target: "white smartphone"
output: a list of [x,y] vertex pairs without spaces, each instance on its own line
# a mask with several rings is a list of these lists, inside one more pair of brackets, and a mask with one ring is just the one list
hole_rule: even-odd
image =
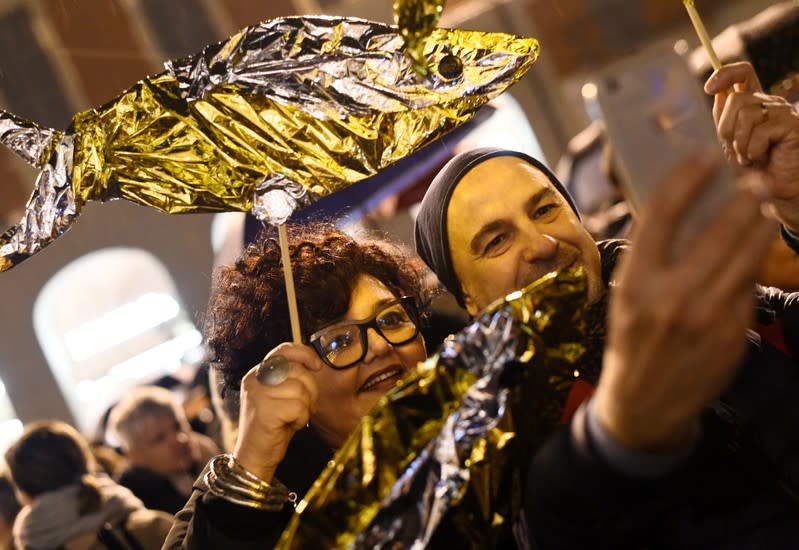
[[679,253],[690,239],[707,224],[735,192],[735,179],[731,168],[724,158],[712,116],[710,98],[704,92],[698,79],[691,71],[685,59],[672,49],[655,50],[632,58],[608,68],[596,80],[598,102],[614,154],[613,160],[618,170],[620,186],[635,210],[639,210],[679,164],[703,149],[719,155],[720,168],[714,181],[704,191],[683,219],[675,241],[675,254]]

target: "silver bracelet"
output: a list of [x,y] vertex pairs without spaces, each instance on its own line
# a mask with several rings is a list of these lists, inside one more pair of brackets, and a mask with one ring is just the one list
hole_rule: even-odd
[[235,504],[262,510],[275,511],[281,510],[288,501],[296,508],[297,494],[289,491],[287,487],[277,480],[273,483],[267,483],[245,468],[230,454],[224,454],[213,457],[210,462],[209,469],[204,479],[211,493],[223,499]]

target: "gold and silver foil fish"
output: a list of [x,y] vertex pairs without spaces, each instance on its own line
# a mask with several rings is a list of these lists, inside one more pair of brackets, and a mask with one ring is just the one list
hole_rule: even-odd
[[532,455],[560,422],[584,352],[586,281],[583,269],[546,276],[486,309],[471,325],[445,342],[440,350],[388,393],[352,434],[298,506],[277,548],[383,549],[406,548],[501,548],[513,539],[514,526],[518,529],[523,484]]
[[65,133],[48,129],[5,112],[0,113],[0,142],[41,170],[22,220],[0,237],[0,271],[7,269],[37,252],[69,229],[86,201],[104,201],[121,198],[170,213],[248,211],[267,223],[283,223],[296,208],[372,176],[470,119],[479,108],[521,78],[536,60],[540,48],[536,40],[497,33],[436,29],[425,42],[424,54],[432,72],[419,80],[395,27],[358,19],[320,16],[280,18],[247,28],[227,40],[205,48],[201,53],[166,63],[166,72],[144,79],[102,107],[78,113]]

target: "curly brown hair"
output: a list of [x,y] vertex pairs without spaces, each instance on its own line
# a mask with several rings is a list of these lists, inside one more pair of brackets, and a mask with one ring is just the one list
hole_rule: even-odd
[[[215,272],[214,287],[206,316],[204,331],[211,366],[220,374],[221,390],[230,413],[237,417],[237,398],[241,380],[246,372],[263,359],[267,352],[282,342],[290,341],[291,337],[287,300],[276,229],[263,229],[233,265],[222,266]],[[327,223],[318,222],[301,226],[287,226],[301,328],[304,340],[321,327],[338,319],[348,311],[351,292],[359,275],[368,274],[381,281],[397,296],[412,296],[419,311],[425,310],[431,294],[424,283],[425,268],[419,259],[407,256],[399,248],[384,241],[354,239]]]

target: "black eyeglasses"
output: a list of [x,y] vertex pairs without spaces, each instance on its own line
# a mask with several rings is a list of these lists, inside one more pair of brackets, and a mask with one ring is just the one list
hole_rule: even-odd
[[346,321],[326,327],[312,334],[309,339],[310,343],[325,362],[334,369],[345,369],[353,366],[364,359],[368,350],[368,340],[367,329],[372,328],[391,345],[400,346],[411,342],[419,333],[415,303],[412,297],[403,297],[388,303],[370,319],[358,322]]

